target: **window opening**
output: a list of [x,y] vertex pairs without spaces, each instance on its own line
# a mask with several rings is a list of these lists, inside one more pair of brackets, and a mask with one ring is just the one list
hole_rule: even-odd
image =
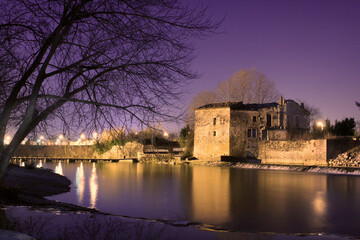
[[272,123],[271,122],[271,114],[267,114],[267,126],[270,127],[271,127]]
[[262,138],[263,140],[267,140],[267,130],[263,130],[262,133]]
[[296,116],[296,128],[299,128],[300,125],[299,116]]

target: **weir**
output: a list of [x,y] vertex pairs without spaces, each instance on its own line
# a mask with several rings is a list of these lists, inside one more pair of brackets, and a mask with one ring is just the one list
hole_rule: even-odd
[[34,162],[38,161],[51,162],[57,162],[61,161],[70,162],[76,162],[80,161],[95,162],[105,161],[112,162],[131,162],[135,163],[139,162],[137,158],[128,158],[108,159],[101,159],[81,158],[63,158],[45,157],[12,157],[11,160],[12,163],[27,162]]

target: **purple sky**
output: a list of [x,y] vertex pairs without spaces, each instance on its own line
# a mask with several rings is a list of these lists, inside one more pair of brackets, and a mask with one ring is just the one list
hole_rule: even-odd
[[340,120],[346,117],[355,117],[355,120],[360,120],[360,111],[355,105],[355,100],[360,101],[360,0],[275,0],[245,0],[202,0],[203,5],[210,4],[209,11],[218,19],[225,16],[225,19],[220,29],[223,33],[197,42],[198,55],[192,66],[193,70],[202,73],[202,77],[194,82],[189,88],[193,90],[189,100],[200,91],[207,90],[213,90],[219,82],[228,78],[237,71],[243,69],[249,69],[254,67],[275,82],[280,93],[287,99],[302,99],[321,110],[323,118],[329,118],[332,122],[336,119]]

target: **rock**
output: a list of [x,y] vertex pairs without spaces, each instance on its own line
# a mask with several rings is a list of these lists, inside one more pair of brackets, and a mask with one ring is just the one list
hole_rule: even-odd
[[35,239],[27,235],[13,231],[5,230],[0,230],[0,239],[3,240],[35,240]]
[[4,180],[4,187],[11,189],[12,188],[16,189],[20,193],[39,196],[48,196],[65,192],[69,191],[70,187],[71,181],[65,177],[57,174],[47,169],[29,169],[12,165],[9,165],[7,173]]

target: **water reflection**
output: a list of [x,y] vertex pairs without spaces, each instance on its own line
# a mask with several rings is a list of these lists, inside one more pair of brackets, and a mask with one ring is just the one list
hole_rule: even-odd
[[193,214],[194,218],[198,221],[203,222],[211,219],[213,224],[221,224],[225,223],[229,221],[230,211],[230,195],[229,168],[216,168],[198,167],[193,169],[192,195]]
[[76,187],[77,191],[78,203],[81,204],[83,203],[84,191],[85,185],[85,181],[84,172],[83,163],[81,162],[79,167],[77,167],[76,174]]
[[39,168],[43,167],[42,160],[41,160],[37,163],[36,167]]
[[89,180],[90,192],[90,207],[95,208],[96,206],[97,197],[98,191],[98,182],[96,169],[96,165],[94,162],[92,165],[91,176]]
[[[213,167],[119,163],[82,163],[62,163],[63,174],[71,179],[75,186],[68,194],[51,197],[53,199],[95,208],[101,211],[122,215],[160,219],[170,219],[196,221],[239,231],[254,232],[312,233],[320,232],[331,233],[339,233],[360,235],[360,230],[357,223],[360,222],[360,209],[357,205],[360,201],[360,178],[351,176],[338,176],[297,172],[237,169]],[[50,166],[57,169],[62,165],[57,163]],[[44,167],[49,167],[50,163],[44,163]]]
[[62,162],[58,162],[58,164],[55,168],[54,172],[60,175],[63,175],[63,171],[61,163]]
[[326,211],[326,196],[324,192],[322,191],[317,191],[316,194],[315,199],[314,197],[313,203],[314,211],[315,215],[320,216],[324,216],[324,215]]

